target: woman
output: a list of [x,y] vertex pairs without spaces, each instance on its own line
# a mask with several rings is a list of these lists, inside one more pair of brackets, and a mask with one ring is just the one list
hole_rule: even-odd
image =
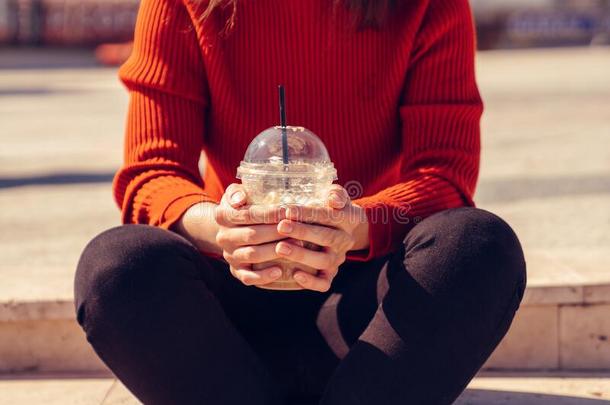
[[[335,1],[226,0],[142,0],[132,55],[119,72],[130,93],[125,161],[113,184],[125,225],[100,234],[85,249],[76,274],[77,316],[97,354],[134,394],[146,404],[272,404],[303,400],[325,404],[446,404],[455,400],[507,332],[525,287],[525,265],[519,242],[509,226],[495,215],[472,207],[479,160],[479,123],[482,105],[475,81],[473,24],[467,0]],[[262,214],[248,207],[244,190],[231,182],[247,145],[258,132],[277,123],[276,88],[281,83],[287,87],[290,122],[308,127],[325,141],[342,183],[331,190],[325,207],[313,209],[272,207]],[[253,287],[268,284],[279,276],[275,267],[254,271],[253,264],[281,258],[319,268],[319,275],[295,274],[301,291],[274,291]],[[309,250],[288,242],[287,237],[323,245],[322,251]],[[200,175],[198,163],[202,149],[207,155],[204,180]]]

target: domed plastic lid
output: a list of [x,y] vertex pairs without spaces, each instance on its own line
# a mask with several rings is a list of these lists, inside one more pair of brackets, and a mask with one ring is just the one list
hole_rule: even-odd
[[[267,129],[254,138],[247,149],[243,160],[238,170],[237,177],[241,178],[244,173],[273,174],[288,176],[309,174],[328,175],[336,180],[336,171],[323,142],[312,132],[302,127],[295,127],[289,126],[284,128],[278,126]],[[282,144],[282,134],[285,129],[287,140],[287,164],[284,164]]]

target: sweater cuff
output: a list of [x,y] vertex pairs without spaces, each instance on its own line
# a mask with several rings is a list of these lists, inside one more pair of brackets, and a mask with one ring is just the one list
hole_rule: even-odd
[[365,250],[347,252],[347,260],[362,262],[369,261],[387,254],[391,251],[392,244],[391,219],[389,213],[389,207],[381,202],[374,202],[363,199],[354,201],[354,203],[362,207],[365,211],[369,225],[369,248]]
[[205,194],[188,194],[176,198],[167,205],[160,218],[159,227],[165,229],[170,229],[173,225],[177,223],[187,210],[194,205],[204,202],[216,202]]
[[139,187],[132,200],[128,200],[123,206],[123,223],[142,223],[167,229],[174,225],[191,206],[203,202],[217,202],[206,194],[202,187],[184,178],[169,175],[151,179]]

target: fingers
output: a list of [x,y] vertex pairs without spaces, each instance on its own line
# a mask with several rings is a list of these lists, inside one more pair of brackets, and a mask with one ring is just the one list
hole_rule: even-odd
[[349,196],[347,192],[344,188],[337,184],[333,184],[329,189],[327,201],[329,207],[336,209],[341,209],[345,207],[345,206],[349,204],[350,200]]
[[253,270],[249,268],[236,268],[231,267],[231,272],[233,276],[239,280],[245,285],[251,286],[254,285],[263,285],[268,284],[280,278],[282,274],[282,272],[280,268],[276,266],[271,267],[260,270]]
[[331,247],[336,251],[345,251],[350,250],[354,242],[352,236],[344,231],[319,225],[309,224],[283,219],[277,226],[278,234],[295,239],[310,242],[317,245],[327,247]]
[[291,244],[285,241],[281,241],[275,246],[275,251],[279,257],[285,258],[291,261],[303,264],[316,269],[323,270],[331,270],[335,268],[345,260],[345,257],[341,257],[336,253],[330,250],[324,251],[313,251],[306,248]]
[[361,223],[366,220],[366,214],[364,209],[350,203],[342,209],[335,209],[327,207],[302,206],[294,205],[287,207],[285,214],[285,218],[295,221],[307,223],[314,223],[342,229],[352,229]]
[[293,273],[293,278],[299,285],[305,289],[307,289],[321,292],[325,292],[329,290],[336,271],[332,273],[329,272],[319,271],[317,276],[298,270]]
[[239,227],[223,227],[217,232],[216,239],[217,244],[227,250],[240,246],[255,245],[259,245],[275,241],[278,241],[285,238],[285,236],[279,233],[275,224],[264,224],[260,225],[250,225]]
[[246,193],[244,188],[242,184],[233,183],[228,186],[225,192],[224,196],[226,196],[227,201],[230,206],[234,208],[238,208],[246,204],[247,200]]
[[277,224],[281,219],[285,218],[286,208],[278,205],[266,206],[255,205],[248,208],[243,207],[239,209],[220,205],[216,210],[215,215],[216,222],[220,225],[228,227],[244,225],[267,224]]
[[343,211],[341,211],[326,207],[300,206],[294,205],[287,208],[285,213],[285,217],[293,221],[297,221],[305,223],[314,223],[331,226],[336,226],[342,223],[346,217]]
[[264,245],[252,246],[245,246],[237,248],[231,253],[225,252],[225,259],[230,263],[246,263],[250,264],[267,262],[278,258],[276,251],[276,243],[269,243]]

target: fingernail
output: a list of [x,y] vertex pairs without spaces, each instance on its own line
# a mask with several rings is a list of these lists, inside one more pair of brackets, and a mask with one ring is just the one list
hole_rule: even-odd
[[287,221],[283,221],[279,223],[279,231],[287,234],[292,232],[294,228],[293,224]]
[[331,193],[329,198],[334,204],[335,205],[343,205],[345,202],[343,198],[339,195],[336,193]]
[[298,282],[301,283],[305,283],[307,279],[306,278],[306,277],[301,274],[296,274],[292,277]]
[[280,206],[279,211],[279,215],[280,219],[283,219],[287,217],[287,208],[284,206]]
[[245,195],[242,191],[238,191],[234,193],[233,193],[230,199],[233,204],[237,204],[241,202],[242,202],[245,197]]
[[273,278],[277,278],[281,276],[282,272],[281,269],[275,268],[270,272],[270,276]]
[[285,255],[289,255],[292,251],[292,249],[285,243],[280,243],[277,245],[278,253]]

